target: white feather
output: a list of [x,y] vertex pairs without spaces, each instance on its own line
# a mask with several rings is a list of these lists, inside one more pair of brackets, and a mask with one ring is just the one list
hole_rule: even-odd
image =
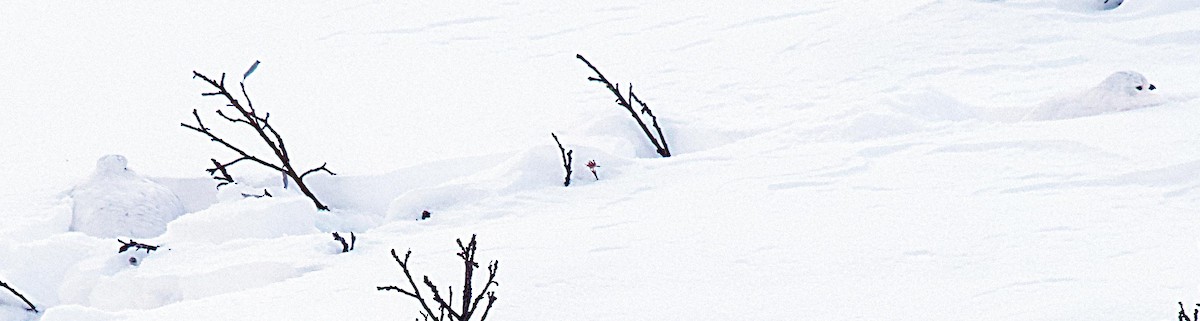
[[1120,71],[1111,75],[1097,86],[1074,95],[1057,98],[1041,104],[1025,116],[1023,120],[1046,120],[1074,118],[1135,109],[1159,105],[1165,102],[1163,98],[1151,92],[1152,86],[1142,74],[1131,71]]
[[107,155],[98,160],[96,170],[88,180],[72,189],[69,193],[73,203],[71,231],[79,231],[97,237],[124,237],[147,238],[158,236],[165,232],[167,223],[183,214],[184,209],[179,198],[166,187],[141,176],[127,168],[127,159],[120,155]]

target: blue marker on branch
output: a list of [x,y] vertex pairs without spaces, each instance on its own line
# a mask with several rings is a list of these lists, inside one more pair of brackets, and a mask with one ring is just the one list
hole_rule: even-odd
[[256,70],[260,63],[260,61],[256,60],[256,61],[245,73],[243,77],[243,81],[244,80]]

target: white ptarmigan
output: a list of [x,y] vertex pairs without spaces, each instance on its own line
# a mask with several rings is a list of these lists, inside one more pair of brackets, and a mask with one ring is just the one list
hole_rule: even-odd
[[1120,71],[1109,76],[1100,84],[1086,91],[1070,96],[1062,97],[1045,102],[1027,114],[1022,120],[1046,120],[1074,118],[1135,109],[1153,106],[1164,103],[1162,97],[1151,93],[1157,87],[1147,81],[1142,74],[1132,71]]
[[181,199],[166,187],[141,176],[127,168],[127,159],[120,155],[107,155],[99,159],[94,173],[87,181],[73,188],[69,193],[73,203],[70,230],[98,237],[125,237],[148,238],[160,235],[166,231],[167,223],[183,214],[184,210]]

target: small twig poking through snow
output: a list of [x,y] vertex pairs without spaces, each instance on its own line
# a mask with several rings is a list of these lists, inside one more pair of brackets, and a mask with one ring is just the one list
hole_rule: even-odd
[[586,165],[594,176],[597,181],[598,179],[598,175],[596,169],[596,168],[601,167],[593,160],[589,160],[586,164]]
[[36,307],[23,295],[14,289],[6,283],[4,281],[0,281],[0,287],[6,288],[12,293],[19,298],[29,307],[25,310],[36,313],[40,313]]
[[569,151],[565,150],[563,146],[556,135],[552,132],[552,136],[555,140],[562,154],[562,160],[565,168],[566,174],[564,181],[564,186],[569,186],[571,178],[572,172],[571,165],[573,160],[572,157],[573,150]]
[[431,213],[428,211],[426,210],[421,213],[420,221],[421,220],[425,220],[431,218]]
[[[633,93],[632,84],[628,85],[628,98],[622,95],[619,89],[619,84],[613,84],[603,75],[599,72],[597,68],[581,55],[577,54],[577,58],[583,61],[591,69],[596,73],[597,77],[589,77],[588,80],[603,83],[616,97],[616,103],[627,109],[656,149],[656,152],[663,157],[671,157],[668,145],[661,128],[657,122],[657,119],[647,105],[643,102]],[[649,116],[657,133],[657,138],[652,133],[634,108],[632,102],[638,103],[641,107],[640,112]]]
[[[214,164],[214,168],[207,170],[211,176],[213,174],[213,178],[219,182],[216,187],[218,189],[223,186],[234,183],[234,180],[223,165],[215,159],[211,159],[212,163]],[[220,172],[220,176],[216,175],[217,170]]]
[[[282,173],[286,181],[290,180],[309,198],[320,211],[330,209],[318,200],[303,180],[305,176],[317,172],[323,172],[333,175],[337,175],[326,168],[326,164],[303,172],[296,170],[292,163],[285,144],[281,136],[269,122],[270,113],[258,114],[246,92],[244,83],[240,83],[242,96],[246,102],[245,106],[227,90],[224,82],[225,73],[218,82],[194,71],[194,78],[199,78],[215,88],[215,92],[202,93],[202,96],[221,96],[228,101],[227,107],[231,107],[237,111],[231,116],[218,108],[215,113],[222,118],[234,124],[241,123],[254,129],[260,139],[269,147],[278,163],[273,163],[266,159],[250,154],[219,137],[204,125],[196,109],[192,110],[196,122],[195,126],[181,122],[181,126],[206,135],[213,141],[237,153],[239,157],[227,163],[222,163],[213,159],[214,167],[206,170],[219,182],[218,187],[234,182],[232,177],[227,173],[227,167],[242,161],[249,161]],[[218,171],[221,175],[217,176]]]
[[140,249],[144,250],[148,253],[151,251],[158,250],[159,246],[143,244],[137,242],[131,239],[127,242],[119,240],[117,241],[123,244],[119,249],[118,253],[122,253],[132,248],[136,251],[136,250]]
[[354,245],[356,241],[356,237],[353,232],[350,233],[351,237],[348,244],[345,238],[344,238],[336,232],[333,232],[332,235],[335,240],[340,242],[343,248],[341,253],[345,253],[354,250]]
[[241,193],[241,195],[245,198],[251,198],[249,197],[258,198],[269,197],[273,197],[273,195],[269,193],[268,189],[263,189],[263,194],[257,194]]
[[[1200,309],[1194,309],[1191,317],[1188,316],[1186,312],[1187,312],[1182,302],[1179,302],[1180,309],[1178,316],[1178,321],[1200,321]],[[1200,303],[1196,305],[1200,308]]]
[[[423,309],[420,313],[426,320],[440,321],[445,320],[468,321],[478,313],[479,304],[485,297],[489,300],[479,317],[479,321],[484,321],[497,298],[494,291],[488,291],[491,285],[499,285],[494,279],[498,269],[498,261],[492,261],[488,267],[489,277],[482,290],[476,296],[473,292],[473,282],[474,270],[480,266],[475,260],[476,244],[474,234],[470,240],[465,246],[460,239],[456,240],[461,250],[458,255],[463,261],[465,269],[464,274],[464,283],[460,299],[461,307],[457,311],[453,306],[453,291],[452,287],[447,291],[449,298],[443,298],[436,285],[427,276],[423,277],[423,282],[433,296],[429,298],[422,294],[413,277],[408,265],[408,261],[411,255],[411,250],[407,251],[403,260],[397,255],[395,250],[391,249],[391,254],[404,273],[412,290],[408,290],[395,286],[386,286],[376,287],[380,291],[394,291],[404,294],[417,300]],[[434,313],[430,303],[436,304],[439,314]]]

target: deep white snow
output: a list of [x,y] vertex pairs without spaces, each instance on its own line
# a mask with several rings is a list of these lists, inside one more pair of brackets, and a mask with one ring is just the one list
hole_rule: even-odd
[[[1200,130],[1200,1],[1132,0],[1106,11],[1094,0],[829,1],[752,3],[673,1],[507,1],[487,3],[348,1],[300,1],[286,5],[223,0],[191,3],[0,2],[0,150],[5,154],[0,191],[0,278],[28,296],[44,313],[28,313],[20,300],[0,290],[0,320],[405,320],[419,317],[415,301],[374,287],[407,284],[388,251],[412,249],[412,270],[458,290],[461,268],[454,239],[479,235],[479,261],[501,261],[493,320],[1176,320],[1177,302],[1200,303]],[[141,175],[177,194],[185,214],[167,224],[162,236],[135,238],[160,250],[117,253],[118,239],[70,231],[76,204],[68,191],[87,182],[97,157],[124,154]],[[225,101],[199,95],[212,89],[192,76],[193,70],[234,83],[255,60],[262,62],[244,83],[256,108],[270,113],[300,170],[327,164],[338,176],[309,175],[315,193],[333,210],[320,212],[294,188],[283,189],[279,175],[247,163],[230,167],[239,184],[217,190],[203,169],[238,156],[178,123],[192,123],[195,108],[213,132],[257,154],[268,152],[244,126],[226,122],[214,113]],[[658,117],[674,157],[659,158],[637,126],[575,54],[583,54],[624,91],[630,82]],[[1122,70],[1140,74],[1157,89],[1132,95],[1104,85]],[[563,167],[551,131],[574,153],[574,183],[563,188]],[[329,233],[356,233],[356,250],[344,254]],[[583,164],[597,161],[599,181]],[[241,197],[267,190],[274,198]]]

